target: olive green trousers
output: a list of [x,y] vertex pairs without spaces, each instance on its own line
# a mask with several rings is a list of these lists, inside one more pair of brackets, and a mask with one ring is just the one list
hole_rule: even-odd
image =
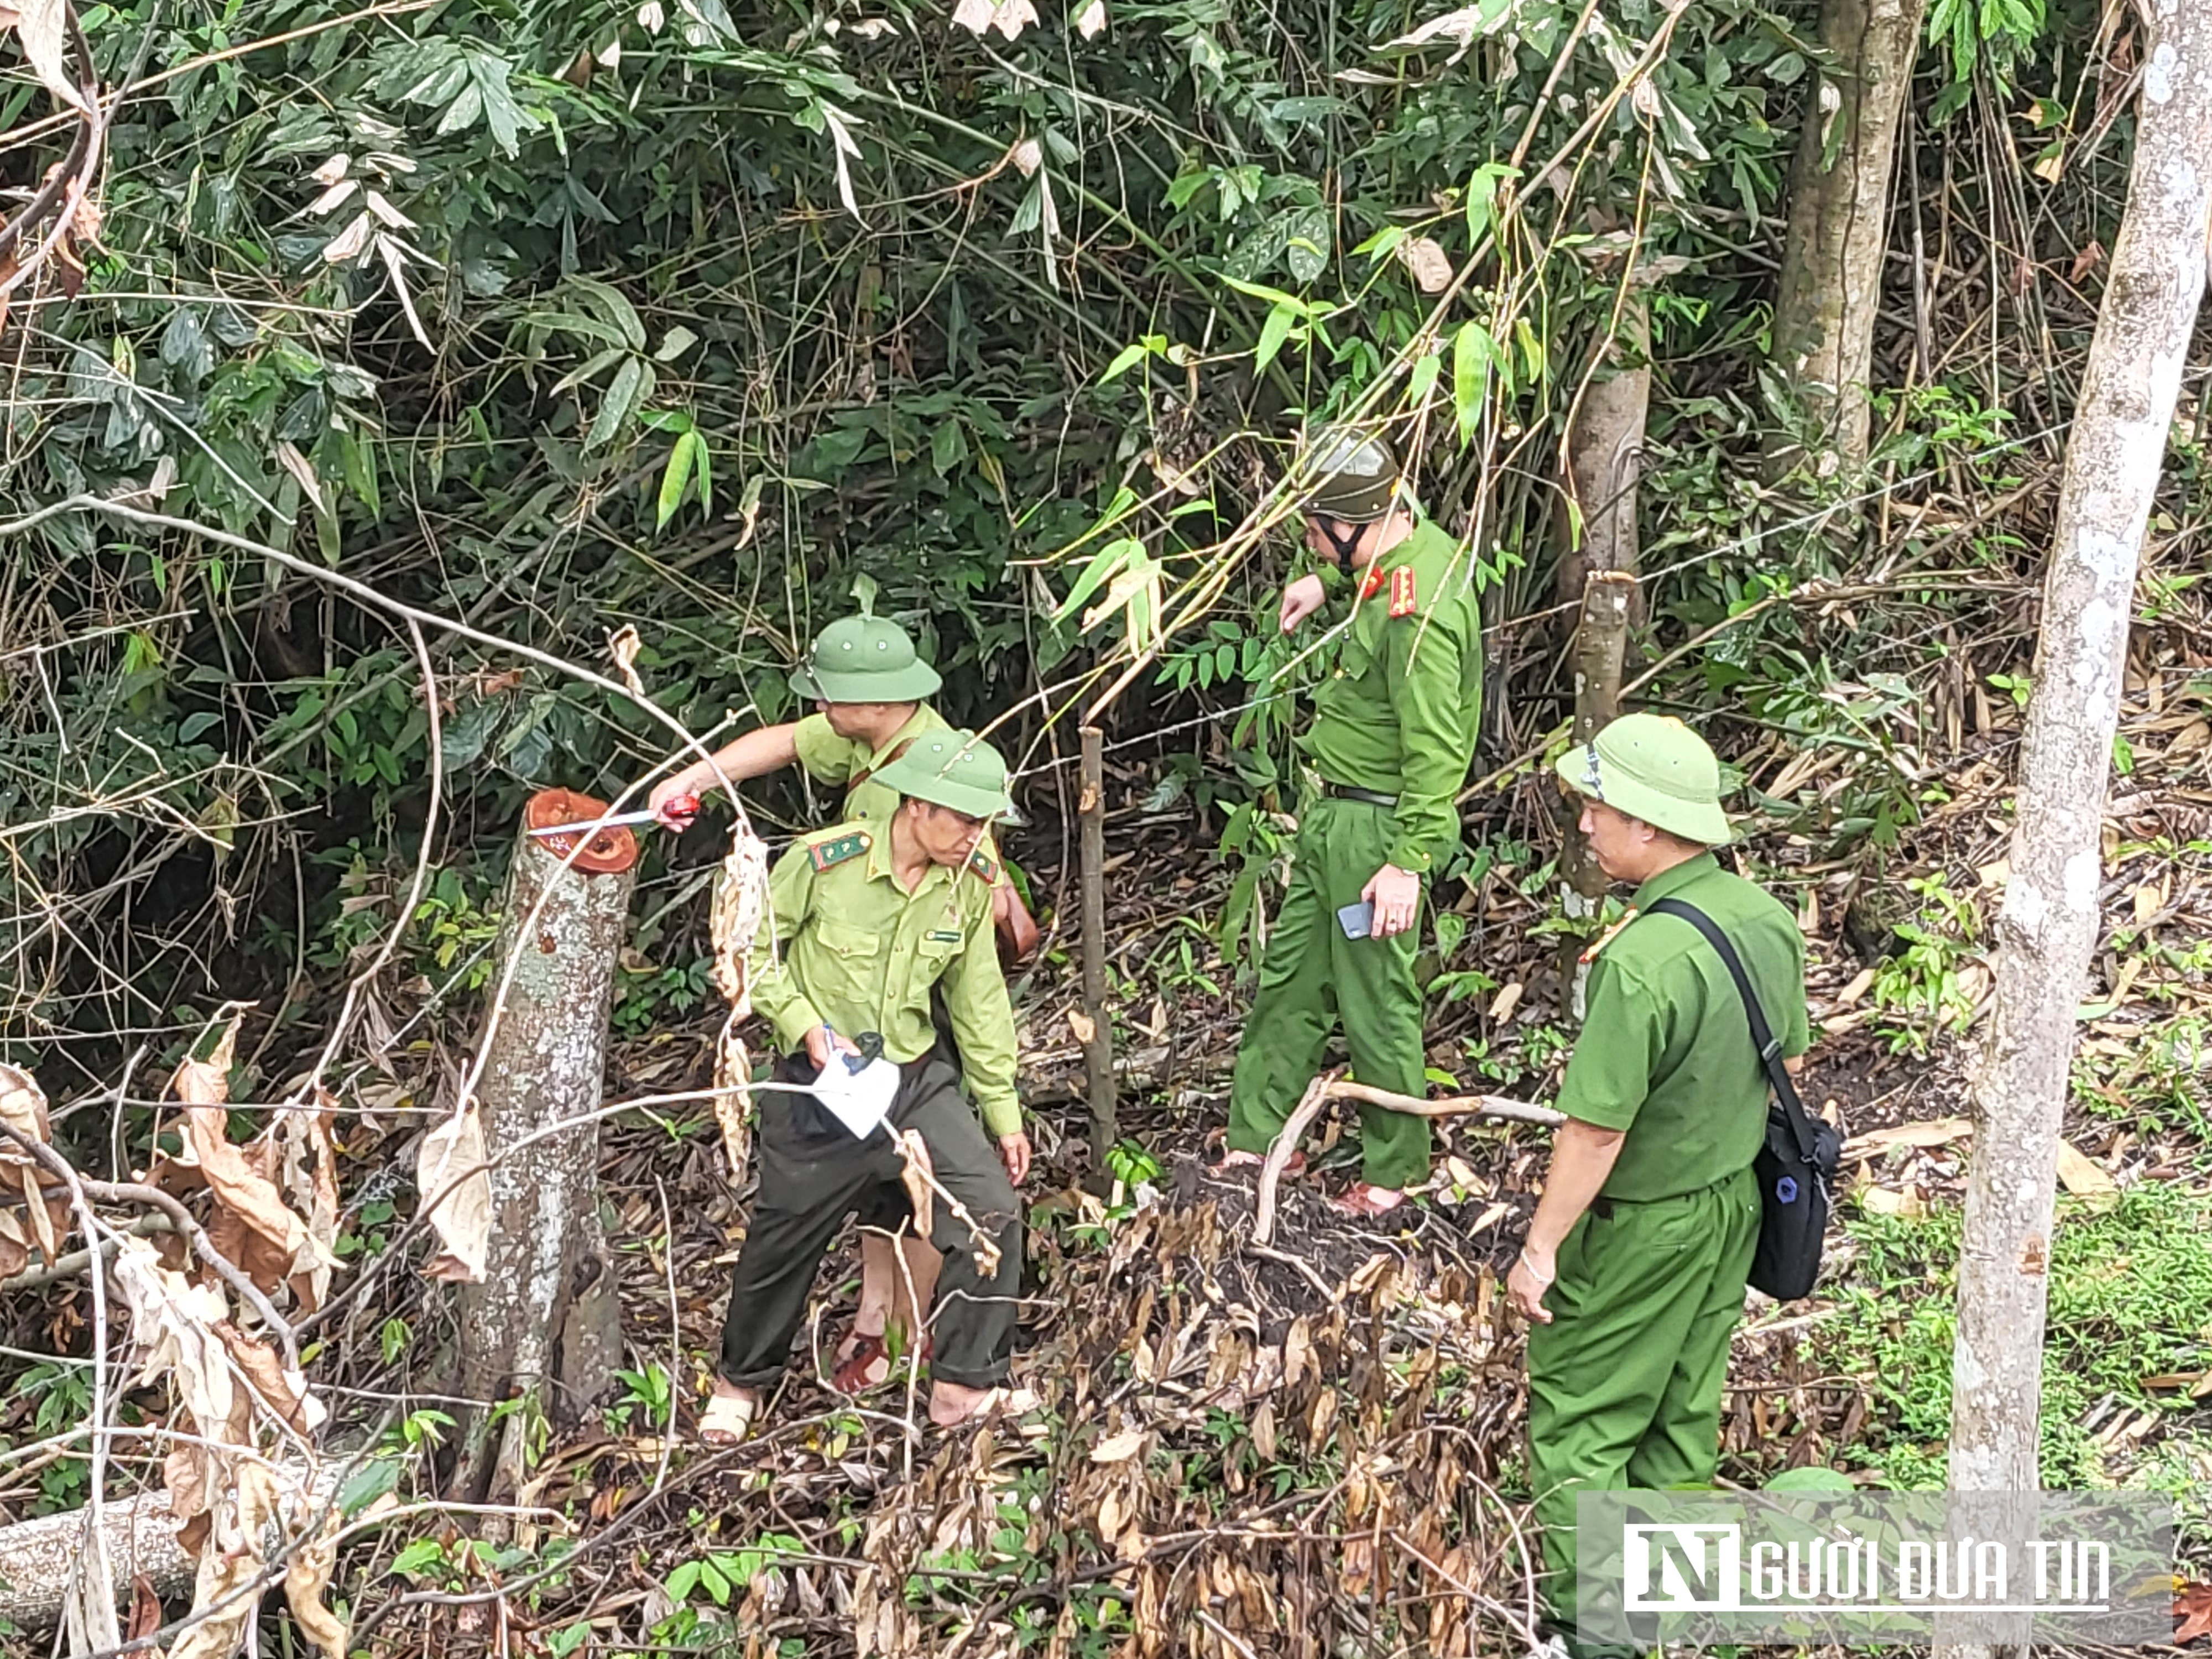
[[1570,1231],[1557,1255],[1557,1279],[1545,1297],[1553,1322],[1531,1326],[1528,1344],[1530,1472],[1548,1577],[1544,1592],[1558,1624],[1571,1630],[1577,1617],[1576,1493],[1584,1489],[1710,1487],[1717,1465],[1720,1414],[1731,1335],[1742,1314],[1747,1274],[1759,1232],[1761,1203],[1753,1171],[1747,1168],[1685,1195],[1640,1204],[1599,1200]]
[[[1415,971],[1419,926],[1386,939],[1346,938],[1336,912],[1359,901],[1361,890],[1387,860],[1395,821],[1391,811],[1370,803],[1322,799],[1304,811],[1294,845],[1288,890],[1267,943],[1255,994],[1235,1063],[1227,1140],[1232,1150],[1267,1151],[1316,1073],[1340,1020],[1357,1080],[1384,1091],[1418,1097],[1426,1094],[1422,997]],[[1431,1143],[1429,1120],[1377,1108],[1361,1108],[1363,1178],[1377,1187],[1399,1190],[1428,1177]]]

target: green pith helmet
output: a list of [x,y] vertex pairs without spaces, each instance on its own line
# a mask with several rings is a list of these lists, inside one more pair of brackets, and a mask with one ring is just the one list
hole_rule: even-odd
[[1384,519],[1397,503],[1401,471],[1393,450],[1382,436],[1348,425],[1333,424],[1318,428],[1310,438],[1304,474],[1315,481],[1304,506],[1304,512],[1352,524],[1368,524]]
[[1007,767],[999,751],[969,730],[942,730],[919,738],[876,775],[876,781],[904,796],[943,806],[972,817],[988,820],[1012,817],[1013,809],[1007,790]]
[[1733,833],[1720,802],[1721,778],[1718,759],[1706,743],[1680,720],[1646,712],[1620,717],[1604,727],[1591,743],[1572,746],[1555,763],[1555,771],[1570,789],[1684,840],[1707,846],[1726,845]]
[[814,641],[805,659],[787,677],[793,690],[803,699],[842,703],[896,703],[915,702],[934,694],[942,682],[934,669],[921,659],[911,637],[892,621],[869,616],[854,616],[830,623]]

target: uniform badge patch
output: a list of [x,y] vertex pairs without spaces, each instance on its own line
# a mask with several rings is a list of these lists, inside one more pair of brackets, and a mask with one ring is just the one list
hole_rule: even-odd
[[931,930],[927,936],[930,941],[958,944],[963,939],[964,935],[957,930]]
[[871,839],[866,833],[856,830],[813,845],[809,849],[810,862],[817,872],[823,872],[864,854],[870,849]]
[[1401,566],[1391,572],[1389,616],[1392,618],[1400,618],[1413,613],[1418,605],[1416,573],[1411,566]]
[[996,884],[1000,872],[1000,866],[978,846],[971,856],[967,866],[987,884]]

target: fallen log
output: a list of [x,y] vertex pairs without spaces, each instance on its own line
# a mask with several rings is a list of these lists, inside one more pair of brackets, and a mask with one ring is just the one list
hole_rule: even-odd
[[[80,1509],[0,1527],[0,1619],[23,1629],[48,1629],[58,1623],[76,1585],[76,1567],[87,1551],[87,1512]],[[165,1599],[190,1597],[199,1562],[179,1546],[168,1492],[156,1489],[102,1505],[100,1528],[119,1603],[128,1604],[135,1579],[143,1576],[156,1595]],[[314,1510],[329,1503],[337,1490],[340,1470],[329,1463],[307,1482],[308,1502]]]
[[1346,1080],[1332,1073],[1314,1079],[1270,1147],[1259,1177],[1253,1225],[1254,1245],[1270,1245],[1274,1227],[1277,1190],[1281,1176],[1306,1128],[1332,1100],[1346,1099],[1409,1115],[1430,1117],[1471,1115],[1557,1127],[1566,1120],[1556,1110],[1500,1097],[1477,1095],[1426,1099],[1401,1095]]

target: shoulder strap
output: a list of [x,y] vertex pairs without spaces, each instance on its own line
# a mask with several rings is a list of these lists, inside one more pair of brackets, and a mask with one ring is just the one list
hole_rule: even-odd
[[1779,1053],[1781,1041],[1774,1036],[1741,958],[1726,935],[1707,915],[1688,902],[1669,896],[1654,902],[1647,914],[1670,914],[1691,924],[1713,948],[1735,983],[1745,1007],[1753,1044],[1802,1156],[1809,1162],[1814,1155],[1815,1140],[1809,1118]]
[[845,786],[848,797],[880,771],[902,757],[916,738],[908,738],[878,757],[848,779]]

